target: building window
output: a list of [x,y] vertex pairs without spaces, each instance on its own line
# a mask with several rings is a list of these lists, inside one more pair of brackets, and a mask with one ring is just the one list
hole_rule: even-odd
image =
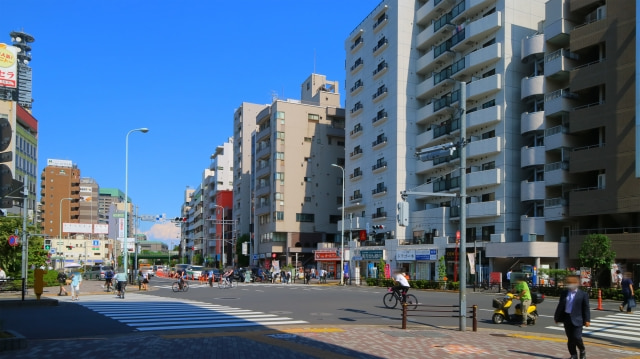
[[330,215],[329,218],[329,223],[335,224],[336,223],[341,220],[341,216],[339,215]]
[[491,100],[482,104],[482,109],[484,109],[495,106],[495,99],[494,99],[492,100]]
[[314,121],[318,121],[320,120],[320,116],[317,114],[308,114],[308,120]]
[[282,139],[280,140],[284,141],[285,135],[285,133],[280,131],[277,131],[276,134],[276,138],[278,139]]
[[277,193],[274,193],[274,199],[277,200],[283,200],[284,198],[283,193],[279,192],[275,192]]
[[482,229],[482,241],[490,241],[491,235],[494,234],[495,234],[495,226],[483,226]]
[[276,159],[279,160],[284,160],[284,152],[276,152]]
[[342,196],[338,196],[337,198],[336,196],[336,203],[337,205],[341,205],[342,203],[343,198]]
[[311,177],[304,177],[304,182],[310,182],[312,181]]
[[304,142],[312,142],[312,138],[310,137],[304,137]]
[[279,180],[283,182],[284,180],[284,172],[276,172],[274,175],[274,180]]
[[311,197],[309,196],[305,196],[304,198],[304,202],[311,202]]
[[284,212],[282,211],[277,211],[274,213],[274,217],[276,221],[283,221],[284,219]]
[[276,114],[276,119],[280,119],[284,120],[285,118],[285,113],[281,111],[277,111]]
[[314,222],[314,214],[310,213],[297,213],[296,216],[296,222]]

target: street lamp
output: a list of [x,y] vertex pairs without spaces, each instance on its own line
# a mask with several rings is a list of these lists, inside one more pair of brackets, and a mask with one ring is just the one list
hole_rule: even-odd
[[134,132],[139,132],[146,133],[150,130],[147,128],[140,128],[131,130],[126,134],[125,139],[125,185],[124,208],[124,221],[123,258],[124,272],[128,277],[128,250],[127,246],[128,228],[128,163],[128,151],[129,135]]
[[[66,198],[62,198],[60,199],[59,214],[59,242],[62,241],[62,202],[65,200],[73,201],[73,198],[68,197]],[[60,260],[63,261],[63,259]]]
[[341,277],[340,281],[343,286],[345,284],[344,277],[344,223],[345,217],[344,219],[345,203],[345,172],[344,167],[336,164],[331,164],[331,166],[336,167],[341,169],[342,173],[342,202],[341,225],[341,253],[340,257],[341,267]]

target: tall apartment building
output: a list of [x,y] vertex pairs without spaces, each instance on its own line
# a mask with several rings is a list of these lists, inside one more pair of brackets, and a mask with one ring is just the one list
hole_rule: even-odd
[[64,236],[65,234],[60,226],[61,223],[79,223],[80,209],[80,169],[71,161],[67,160],[47,159],[48,164],[43,170],[41,176],[41,224],[43,228],[43,233],[52,237]]
[[114,188],[99,188],[98,199],[98,216],[99,218],[98,223],[105,224],[109,224],[109,213],[110,209],[113,204],[118,203],[124,202],[124,192],[118,189]]
[[[233,206],[234,200],[233,196],[235,172],[234,168],[235,160],[234,151],[236,147],[233,138],[229,138],[227,142],[217,146],[215,151],[211,156],[210,172],[212,175],[208,178],[206,196],[208,201],[205,209],[207,248],[208,257],[213,259],[217,266],[221,262],[227,264],[233,264],[235,252],[232,245],[238,236],[238,225]],[[249,223],[249,218],[245,217],[244,222]],[[249,207],[250,200],[244,207]],[[224,261],[222,256],[224,251]]]
[[[177,223],[180,227],[180,254],[181,260],[184,259],[181,263],[192,263],[193,255],[193,250],[191,250],[193,245],[193,241],[189,242],[189,231],[187,223]],[[184,193],[184,200],[180,210],[180,216],[184,218],[189,218],[189,214],[192,209],[191,203],[192,201],[192,197],[196,190],[187,186]]]
[[[520,121],[523,105],[519,95],[521,79],[529,74],[520,57],[521,39],[535,32],[539,21],[544,17],[544,1],[492,0],[388,0],[381,3],[354,29],[345,42],[346,59],[347,103],[347,169],[350,178],[347,182],[349,228],[355,231],[368,230],[368,235],[353,255],[360,260],[361,270],[371,274],[369,267],[383,257],[393,266],[402,267],[419,278],[435,279],[435,259],[445,255],[452,273],[461,204],[467,208],[466,245],[472,252],[474,245],[482,248],[481,267],[501,269],[517,264],[513,257],[535,257],[549,263],[557,261],[559,245],[538,248],[536,244],[523,243],[519,228],[521,212]],[[461,172],[458,149],[450,156],[423,162],[416,158],[414,152],[448,143],[460,144],[460,125],[466,126],[465,146],[467,165],[464,171],[467,182],[467,197],[464,204],[460,199],[436,195],[459,192]],[[407,197],[412,211],[408,228],[396,225],[396,205],[403,190],[423,193]],[[460,86],[466,86],[466,124],[460,124]]]
[[253,171],[252,164],[252,156],[254,148],[252,138],[252,134],[256,129],[255,121],[257,114],[265,108],[265,105],[261,105],[244,102],[234,111],[233,164],[233,207],[234,219],[236,220],[237,230],[240,235],[253,233],[253,213],[252,206],[253,192],[252,175]]
[[79,209],[80,213],[79,218],[79,223],[88,224],[95,224],[99,223],[99,205],[98,201],[99,191],[99,186],[96,180],[92,178],[85,177],[80,179],[80,196]]
[[594,233],[605,234],[610,238],[617,255],[617,263],[632,271],[632,265],[640,262],[640,255],[633,245],[640,237],[640,180],[633,175],[635,162],[634,149],[636,139],[633,131],[635,110],[635,2],[584,0],[550,0],[546,5],[546,14],[543,31],[522,41],[522,60],[527,62],[533,75],[522,80],[522,97],[526,107],[522,115],[521,129],[525,142],[522,151],[522,165],[528,180],[523,182],[522,201],[527,204],[521,223],[522,233],[540,240],[558,240],[569,243],[568,259],[577,264],[579,249],[586,235]]
[[258,256],[260,264],[270,267],[272,259],[284,264],[292,264],[297,256],[299,263],[307,263],[313,260],[313,250],[318,247],[318,243],[339,241],[335,226],[340,218],[339,208],[342,204],[342,173],[331,164],[344,165],[344,109],[340,108],[340,97],[337,82],[327,81],[324,75],[312,74],[301,85],[301,100],[276,100],[257,114],[256,119],[254,166],[253,176],[255,181],[254,204],[255,209],[253,254]]

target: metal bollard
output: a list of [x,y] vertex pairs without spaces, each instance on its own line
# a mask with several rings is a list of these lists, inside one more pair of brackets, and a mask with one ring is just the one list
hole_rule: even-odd
[[407,303],[405,302],[406,303],[402,303],[402,329],[407,329]]
[[473,305],[472,308],[472,320],[473,332],[477,332],[477,310],[478,306],[477,305]]

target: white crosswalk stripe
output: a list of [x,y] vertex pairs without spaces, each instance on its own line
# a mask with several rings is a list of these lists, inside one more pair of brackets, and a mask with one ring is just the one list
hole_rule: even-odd
[[[607,338],[614,338],[619,340],[623,340],[636,342],[640,342],[640,314],[634,313],[630,314],[626,313],[615,313],[617,314],[608,315],[595,318],[592,317],[592,321],[590,323],[590,327],[583,328],[583,335],[585,336]],[[564,331],[563,326],[550,326],[546,329],[550,329]]]
[[[206,288],[211,287],[207,284],[198,284],[192,283],[194,284],[189,284],[189,289],[204,288]],[[168,284],[170,285],[152,285],[150,286],[154,288],[165,289],[172,289],[172,284]]]
[[102,296],[84,296],[76,303],[112,319],[117,320],[140,331],[171,330],[178,329],[211,328],[305,324],[306,321],[295,320],[291,318],[233,307],[189,300],[169,298],[131,293],[123,300]]

